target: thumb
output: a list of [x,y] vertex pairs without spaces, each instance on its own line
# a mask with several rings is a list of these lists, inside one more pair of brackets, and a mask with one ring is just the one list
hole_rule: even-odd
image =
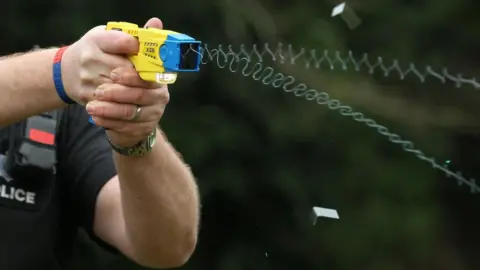
[[144,27],[149,27],[154,28],[163,29],[163,25],[162,21],[158,18],[156,17],[152,17],[154,18],[149,19],[145,25]]
[[139,48],[138,40],[132,36],[128,34],[121,31],[107,30],[103,26],[103,30],[98,28],[92,31],[92,38],[95,42],[99,49],[105,53],[114,54],[135,54],[138,52]]

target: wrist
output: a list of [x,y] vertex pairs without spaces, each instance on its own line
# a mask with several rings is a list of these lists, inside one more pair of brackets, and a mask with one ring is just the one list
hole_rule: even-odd
[[106,130],[106,134],[110,142],[120,147],[132,147],[138,144],[144,140],[148,136],[138,136],[124,135],[118,132],[111,130]]
[[[107,132],[107,138],[113,150],[119,154],[124,156],[137,157],[145,156],[147,154],[151,152],[156,142],[157,131],[155,128],[149,135],[144,137],[140,140],[131,137],[125,138],[119,142],[119,138],[110,132],[111,136]],[[113,139],[110,137],[113,135]]]

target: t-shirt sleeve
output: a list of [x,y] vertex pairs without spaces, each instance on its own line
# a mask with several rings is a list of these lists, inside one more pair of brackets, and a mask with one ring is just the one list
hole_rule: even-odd
[[66,194],[66,200],[69,206],[67,210],[78,226],[83,227],[93,240],[105,247],[105,245],[93,232],[94,217],[97,197],[101,189],[110,179],[116,175],[116,171],[113,159],[111,148],[103,129],[89,123],[87,114],[84,107],[79,105],[75,105],[65,109],[60,126],[58,134],[58,177],[61,182],[62,189]]

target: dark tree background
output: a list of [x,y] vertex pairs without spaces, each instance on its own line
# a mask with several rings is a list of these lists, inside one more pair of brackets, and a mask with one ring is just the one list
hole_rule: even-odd
[[[198,248],[184,269],[241,270],[247,269],[412,270],[467,270],[480,268],[479,195],[470,193],[468,187],[462,186],[380,135],[373,129],[329,109],[236,73],[210,63],[202,66],[200,74],[181,75],[178,83],[171,86],[171,102],[160,125],[196,173],[202,196],[202,222]],[[143,24],[150,16],[159,16],[164,22],[165,28],[189,34],[213,47],[244,44],[248,50],[255,44],[291,44],[297,52],[302,48],[315,49],[320,56],[326,49],[332,58],[337,50],[345,57],[350,49],[358,60],[367,52],[372,63],[380,56],[388,63],[397,58],[405,70],[411,61],[423,72],[427,64],[439,70],[445,66],[453,74],[461,73],[467,78],[478,76],[480,9],[480,2],[464,0],[407,1],[375,0],[349,2],[363,23],[352,31],[340,17],[330,17],[331,10],[339,1],[286,0],[282,2],[270,0],[157,1],[91,0],[4,0],[0,9],[0,55],[29,50],[35,45],[46,47],[72,43],[92,27],[114,20]],[[443,84],[431,76],[423,83],[411,74],[403,81],[396,72],[385,78],[380,68],[371,75],[366,67],[356,73],[351,64],[345,72],[337,62],[333,71],[324,62],[321,68],[306,68],[301,60],[294,64],[272,63],[277,70],[293,76],[310,87],[322,90],[414,142],[416,146],[452,170],[461,170],[466,177],[480,177],[478,166],[480,93],[468,83],[457,89],[452,82]],[[124,259],[101,250],[84,237],[78,237],[76,269],[140,269]],[[340,220],[320,219],[314,227],[310,218],[313,205],[339,210]]]

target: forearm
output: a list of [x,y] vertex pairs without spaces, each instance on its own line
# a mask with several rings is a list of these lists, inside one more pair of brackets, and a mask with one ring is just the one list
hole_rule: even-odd
[[5,126],[33,115],[59,108],[65,105],[56,93],[52,78],[52,62],[57,49],[47,49],[28,53],[21,55],[14,55],[0,58],[0,127]]
[[188,259],[196,244],[199,219],[199,198],[196,184],[190,169],[184,163],[173,148],[161,134],[161,132],[157,131],[157,141],[152,152],[143,157],[128,157],[115,154],[115,158],[120,185],[123,211],[126,231],[131,244],[138,253],[136,257],[157,264],[156,260],[162,263],[176,265],[180,261],[184,261]]

